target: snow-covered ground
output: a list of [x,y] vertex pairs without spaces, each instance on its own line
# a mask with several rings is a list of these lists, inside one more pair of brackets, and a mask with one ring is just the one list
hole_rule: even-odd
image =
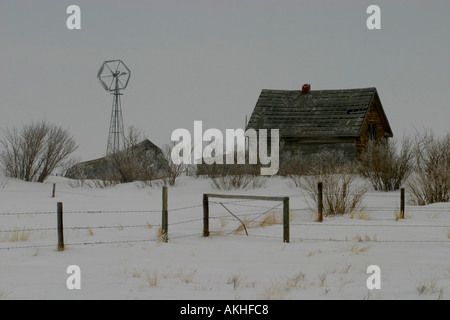
[[[365,196],[366,209],[353,216],[325,217],[323,224],[315,222],[316,216],[308,208],[300,190],[291,187],[289,181],[279,178],[269,179],[265,187],[257,190],[226,192],[232,194],[290,196],[291,220],[290,231],[291,243],[282,243],[283,227],[280,223],[282,206],[275,202],[225,200],[227,208],[247,223],[249,237],[244,231],[234,232],[240,225],[215,199],[211,199],[210,238],[202,237],[203,218],[202,193],[221,193],[211,188],[209,180],[182,177],[176,187],[169,188],[169,243],[158,242],[158,234],[161,223],[161,187],[133,183],[104,188],[81,186],[62,178],[52,177],[44,185],[0,178],[0,299],[446,299],[450,299],[450,203],[405,208],[407,219],[395,221],[395,213],[400,204],[399,192],[385,193],[370,191]],[[64,204],[65,251],[57,252],[56,213],[57,201]],[[81,290],[69,290],[65,284],[69,276],[66,272],[69,265],[78,265],[81,270]],[[381,290],[368,290],[366,283],[369,276],[366,272],[369,265],[378,265],[381,270]],[[55,199],[51,197],[53,182],[57,183]],[[275,213],[275,222],[265,218]]]

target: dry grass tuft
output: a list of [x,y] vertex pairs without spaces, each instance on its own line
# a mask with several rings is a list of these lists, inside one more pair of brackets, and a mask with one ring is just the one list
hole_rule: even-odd
[[438,294],[438,300],[441,300],[443,296],[443,292],[444,292],[443,288],[438,288],[437,286],[439,279],[438,277],[433,277],[427,281],[425,281],[416,288],[419,295],[425,295]]
[[351,243],[353,244],[348,244],[344,245],[341,247],[341,251],[344,253],[348,252],[349,253],[352,255],[358,255],[365,252],[372,247],[370,246],[362,246],[358,243]]
[[152,287],[156,287],[158,284],[159,279],[158,275],[158,271],[156,271],[156,270],[152,272],[148,270],[142,269],[134,269],[130,273],[126,267],[123,272],[130,275],[134,278],[143,279],[144,279],[149,286]]
[[150,287],[156,287],[158,284],[158,272],[156,271],[152,272],[146,271],[145,274],[145,278],[147,282]]
[[[176,272],[175,273],[171,272],[170,272],[163,274],[163,278],[176,278],[180,279],[183,283],[188,284],[193,282],[193,279],[198,270],[199,269],[195,269],[191,271],[187,271],[183,268],[178,268]],[[193,252],[191,255],[195,255]]]
[[394,215],[395,221],[399,221],[401,218],[401,212],[399,210],[395,210],[394,213]]
[[320,287],[324,287],[326,279],[327,279],[327,273],[322,273],[318,275],[319,281],[319,285]]
[[233,273],[228,279],[227,284],[229,285],[233,285],[233,289],[235,290],[241,285],[242,281],[242,276],[240,274],[236,273]]
[[25,231],[16,231],[12,232],[5,232],[0,238],[0,242],[24,242],[28,241],[30,236],[31,236],[31,232]]
[[186,284],[193,282],[193,278],[197,272],[199,270],[197,269],[192,270],[194,271],[183,273],[185,272],[181,272],[178,277],[179,277],[182,282]]
[[307,256],[308,257],[309,257],[313,256],[317,254],[321,254],[323,252],[319,249],[315,250],[314,250],[308,253]]
[[[402,219],[401,217],[401,213],[399,208],[397,206],[394,212],[394,217],[395,221],[398,221]],[[404,219],[411,219],[412,217],[412,215],[407,213],[406,211],[404,214]]]
[[236,228],[235,232],[234,230],[234,234],[237,234],[243,231],[247,228],[248,228],[247,225],[249,223],[248,218],[244,218],[242,221],[242,225],[241,223],[238,228]]
[[[360,242],[368,242],[372,241],[376,242],[377,240],[377,236],[375,235],[374,234],[371,238],[368,234],[364,235],[364,237],[359,234],[355,234],[357,235],[353,236],[351,240],[353,241]],[[346,240],[346,241],[350,241],[347,235]]]
[[160,226],[157,231],[157,242],[160,243],[166,243],[168,240],[168,235],[163,233],[163,230],[161,226]]
[[350,252],[354,255],[358,255],[365,252],[366,251],[370,248],[370,246],[360,247],[359,248],[358,244],[353,244],[350,248]]
[[269,287],[265,289],[263,294],[262,297],[263,300],[285,300],[287,297],[289,293],[289,288],[284,285],[285,284],[276,283],[272,283]]
[[222,218],[221,217],[220,223],[221,221],[221,228],[225,228],[228,224],[228,221],[226,219]]
[[372,218],[369,213],[368,213],[364,211],[358,210],[359,211],[354,211],[350,213],[349,218],[350,216],[350,219],[370,220],[372,220]]
[[271,226],[278,223],[280,222],[277,220],[277,217],[276,212],[272,212],[268,214],[264,216],[264,218],[259,224],[260,228],[261,227]]

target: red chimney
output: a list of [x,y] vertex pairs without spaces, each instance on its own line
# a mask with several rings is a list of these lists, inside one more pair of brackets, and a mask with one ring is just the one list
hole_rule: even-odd
[[310,84],[304,84],[302,87],[302,93],[304,94],[308,94],[310,92],[311,86]]

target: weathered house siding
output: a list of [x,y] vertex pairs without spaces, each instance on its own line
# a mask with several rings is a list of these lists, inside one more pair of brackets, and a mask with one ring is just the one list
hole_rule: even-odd
[[363,151],[369,140],[369,124],[376,124],[376,139],[379,139],[383,137],[391,137],[393,134],[386,130],[386,126],[383,121],[384,117],[381,106],[378,95],[371,104],[367,114],[366,120],[365,120],[361,129],[360,138],[356,144],[358,154]]

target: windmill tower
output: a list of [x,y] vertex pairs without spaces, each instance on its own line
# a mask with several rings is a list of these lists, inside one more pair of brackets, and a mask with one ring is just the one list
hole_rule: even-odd
[[97,77],[104,89],[113,95],[113,101],[110,124],[108,138],[107,149],[106,153],[109,154],[117,152],[120,150],[120,144],[122,139],[124,139],[124,130],[120,95],[122,95],[121,91],[127,87],[131,73],[127,66],[120,60],[111,60],[103,62],[100,68]]

